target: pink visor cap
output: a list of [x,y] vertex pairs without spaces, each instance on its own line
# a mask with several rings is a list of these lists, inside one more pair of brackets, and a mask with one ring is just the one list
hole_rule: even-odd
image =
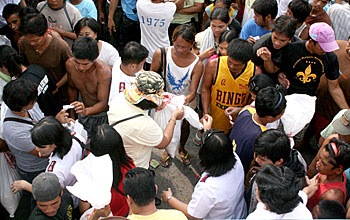
[[335,39],[334,31],[331,26],[323,22],[318,22],[320,23],[315,23],[311,25],[309,32],[310,37],[319,44],[322,49],[326,52],[332,52],[340,48],[339,47]]

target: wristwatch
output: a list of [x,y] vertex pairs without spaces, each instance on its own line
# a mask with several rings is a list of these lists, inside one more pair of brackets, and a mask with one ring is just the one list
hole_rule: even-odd
[[167,197],[167,204],[171,198],[174,196],[170,195]]

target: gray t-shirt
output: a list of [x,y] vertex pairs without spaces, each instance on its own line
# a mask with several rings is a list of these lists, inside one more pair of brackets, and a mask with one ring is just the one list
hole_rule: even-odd
[[[30,130],[33,128],[33,125],[18,122],[14,121],[7,121],[3,123],[3,134],[5,141],[6,141],[11,152],[15,158],[17,167],[21,170],[27,172],[34,172],[38,171],[45,170],[48,164],[48,158],[40,158],[28,153],[34,149],[35,145],[32,143]],[[12,117],[26,120],[35,124],[44,117],[37,103],[36,103],[32,109],[28,111],[32,119],[23,117],[15,115],[9,108],[5,114],[5,118]]]

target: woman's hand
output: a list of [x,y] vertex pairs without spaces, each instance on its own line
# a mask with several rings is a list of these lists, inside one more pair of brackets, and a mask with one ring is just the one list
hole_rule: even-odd
[[213,119],[209,114],[205,114],[202,118],[201,120],[203,124],[203,127],[204,131],[210,130],[212,126],[213,120]]

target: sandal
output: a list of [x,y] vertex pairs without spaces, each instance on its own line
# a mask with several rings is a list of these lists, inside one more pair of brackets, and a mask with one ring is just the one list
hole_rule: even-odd
[[185,154],[182,150],[182,152],[179,152],[179,154],[184,165],[187,166],[191,164],[191,162],[190,157],[188,151],[187,153],[187,150]]
[[199,146],[201,145],[201,137],[198,136],[198,131],[195,135],[195,136],[192,141],[194,145]]
[[160,163],[162,167],[166,168],[170,167],[169,166],[170,155],[168,153],[167,156],[164,156],[164,153],[167,151],[165,151],[161,154],[160,159]]

